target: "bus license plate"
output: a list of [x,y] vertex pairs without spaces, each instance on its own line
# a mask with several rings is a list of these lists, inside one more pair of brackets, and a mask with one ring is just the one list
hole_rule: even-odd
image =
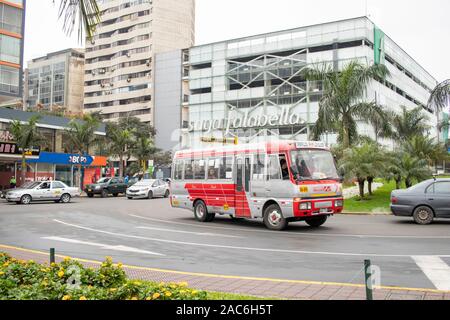
[[319,212],[322,214],[325,213],[328,213],[328,209],[327,208],[323,208],[322,210],[321,208]]

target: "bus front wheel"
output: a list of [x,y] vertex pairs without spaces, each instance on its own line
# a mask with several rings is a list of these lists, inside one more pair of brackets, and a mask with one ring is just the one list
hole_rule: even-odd
[[317,216],[319,217],[310,218],[305,220],[306,223],[310,226],[314,228],[320,227],[321,226],[327,221],[328,217],[326,216]]
[[266,227],[271,230],[275,230],[279,231],[283,230],[287,227],[288,223],[288,221],[284,218],[280,208],[277,204],[272,204],[267,207],[264,212],[264,216],[263,220]]
[[215,216],[215,214],[213,213],[209,213],[207,209],[206,204],[202,201],[200,200],[196,202],[194,206],[194,215],[196,219],[197,220],[201,222],[210,222],[214,220]]

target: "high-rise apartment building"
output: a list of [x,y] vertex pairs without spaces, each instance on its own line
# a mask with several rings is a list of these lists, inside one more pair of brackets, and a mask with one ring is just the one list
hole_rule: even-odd
[[15,100],[22,96],[22,76],[24,40],[24,28],[26,0],[1,0],[0,3],[0,104],[4,103],[11,100]]
[[95,37],[90,41],[86,41],[85,85],[84,94],[84,112],[91,112],[100,111],[105,119],[112,120],[127,116],[135,116],[147,123],[154,123],[154,88],[153,74],[155,53],[190,47],[194,42],[195,0],[100,0],[98,2],[101,12],[101,22],[97,27]]
[[84,86],[84,49],[67,49],[61,51],[50,53],[45,56],[28,61],[28,67],[25,71],[25,76],[24,83],[25,88],[24,93],[24,104],[26,109],[40,109],[57,111],[58,110],[63,111],[68,114],[81,114],[83,110]]

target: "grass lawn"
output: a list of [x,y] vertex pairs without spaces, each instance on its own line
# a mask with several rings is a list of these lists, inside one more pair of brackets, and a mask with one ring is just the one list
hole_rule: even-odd
[[372,196],[366,196],[366,199],[360,201],[358,196],[344,201],[344,212],[352,212],[356,213],[361,212],[365,213],[368,212],[377,212],[375,213],[384,212],[391,212],[389,207],[390,203],[390,195],[392,190],[396,189],[394,181],[390,182],[383,181],[384,185],[380,188],[376,190]]

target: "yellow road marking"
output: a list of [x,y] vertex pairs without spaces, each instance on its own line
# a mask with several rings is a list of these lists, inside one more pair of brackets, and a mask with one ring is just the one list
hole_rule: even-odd
[[[242,276],[222,275],[218,274],[198,273],[163,269],[146,267],[135,266],[123,264],[121,267],[130,269],[147,271],[160,272],[175,274],[204,277],[229,279],[244,280],[249,280],[299,284],[320,285],[331,286],[337,286],[350,287],[365,288],[365,285],[361,284],[344,283],[334,282],[307,281],[305,280],[293,280],[283,279],[265,278]],[[374,286],[374,289],[396,290],[401,291],[417,291],[429,293],[450,293],[450,291],[422,288],[399,287],[393,286]],[[7,245],[0,244],[0,248],[12,249],[14,250],[44,255],[48,255],[50,253],[37,250],[23,248]],[[88,259],[70,257],[71,259],[77,261],[95,264],[102,264],[102,262]],[[56,257],[63,258],[69,257],[64,255],[58,255],[57,253]]]

